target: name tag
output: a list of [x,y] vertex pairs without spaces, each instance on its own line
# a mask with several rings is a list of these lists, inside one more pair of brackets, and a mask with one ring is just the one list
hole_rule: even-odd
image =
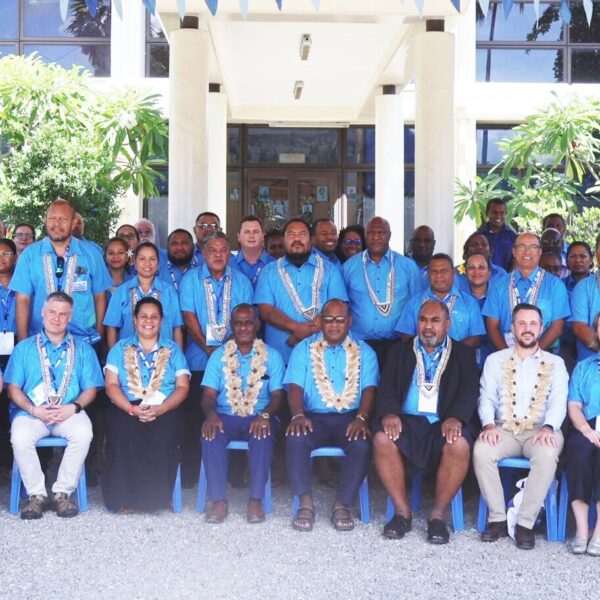
[[43,384],[40,384],[33,389],[33,390],[29,392],[28,396],[29,398],[35,406],[40,406],[46,402],[47,400],[45,393]]
[[509,348],[511,348],[515,346],[515,340],[514,336],[512,332],[510,332],[504,334],[504,338],[506,343]]
[[151,397],[145,399],[141,402],[141,406],[152,406],[161,405],[164,401],[166,399],[166,395],[157,390]]
[[0,355],[11,355],[14,348],[14,332],[0,332]]
[[596,416],[595,429],[596,431],[600,431],[600,416],[598,416],[597,418]]
[[423,394],[420,390],[419,394],[418,405],[418,411],[422,413],[437,414],[438,397],[438,393],[427,394]]
[[73,292],[83,292],[87,291],[88,287],[88,283],[86,279],[82,280],[74,281],[73,286]]

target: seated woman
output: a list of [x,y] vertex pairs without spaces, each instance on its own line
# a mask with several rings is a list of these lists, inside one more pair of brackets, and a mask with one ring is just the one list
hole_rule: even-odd
[[161,336],[167,339],[173,339],[181,348],[183,344],[183,321],[179,306],[179,299],[177,293],[171,283],[162,280],[157,277],[159,258],[158,248],[150,242],[141,242],[134,251],[136,275],[113,290],[104,320],[108,349],[112,348],[118,340],[133,336],[133,310],[139,300],[145,297],[152,297],[160,301],[164,306],[168,307],[168,312],[162,322]]
[[173,487],[179,462],[183,415],[179,407],[188,394],[190,373],[183,353],[175,343],[160,336],[163,311],[161,302],[146,296],[137,303],[134,310],[135,335],[121,340],[109,351],[105,369],[106,392],[112,403],[107,415],[107,443],[105,465],[102,476],[102,487],[107,509],[123,512],[159,510],[170,506]]
[[[576,366],[569,386],[568,413],[574,429],[570,433],[565,446],[567,458],[566,468],[569,494],[576,523],[576,533],[571,548],[573,554],[587,554],[600,557],[600,518],[597,519],[593,534],[588,543],[588,515],[590,502],[596,502],[597,512],[600,517],[600,351],[595,354],[579,362]],[[600,338],[600,312],[595,315],[593,326],[597,344]]]

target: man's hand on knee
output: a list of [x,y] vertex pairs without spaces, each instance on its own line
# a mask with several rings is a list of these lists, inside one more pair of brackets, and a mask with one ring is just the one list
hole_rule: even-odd
[[491,446],[495,446],[499,443],[501,436],[500,432],[497,427],[493,424],[489,424],[484,427],[479,436],[479,439],[483,442]]

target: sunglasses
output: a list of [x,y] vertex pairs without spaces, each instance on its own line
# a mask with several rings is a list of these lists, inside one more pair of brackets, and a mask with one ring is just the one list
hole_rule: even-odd
[[359,239],[348,239],[348,238],[343,240],[343,244],[349,246],[358,246],[362,245],[362,241]]
[[344,316],[337,316],[325,315],[327,316],[322,316],[322,319],[324,323],[330,324],[334,322],[341,324],[345,323],[348,317]]
[[215,231],[220,230],[220,226],[218,224],[210,223],[212,224],[202,223],[198,223],[197,222],[196,227],[205,230],[209,230]]

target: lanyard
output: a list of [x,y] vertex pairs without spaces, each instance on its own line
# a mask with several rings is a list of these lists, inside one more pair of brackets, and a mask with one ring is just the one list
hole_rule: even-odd
[[6,289],[0,286],[0,290],[2,290],[0,301],[3,311],[3,322],[4,324],[3,331],[5,334],[8,329],[8,321],[10,312],[15,296],[15,292],[11,290]]
[[[151,377],[156,367],[156,350],[150,351],[146,357],[143,352],[141,345],[138,345],[137,348],[138,355],[140,359],[149,371],[149,376]],[[150,364],[148,361],[148,357],[152,357]]]
[[420,350],[424,359],[423,361],[424,365],[426,382],[430,384],[433,379],[437,370],[442,353],[444,349],[444,344],[441,344],[438,348],[432,355],[428,355],[421,346]]
[[67,348],[63,349],[58,359],[54,364],[50,361],[45,345],[42,345],[42,354],[44,362],[49,366],[49,370],[53,388],[56,390],[56,371],[62,362],[67,352]]

